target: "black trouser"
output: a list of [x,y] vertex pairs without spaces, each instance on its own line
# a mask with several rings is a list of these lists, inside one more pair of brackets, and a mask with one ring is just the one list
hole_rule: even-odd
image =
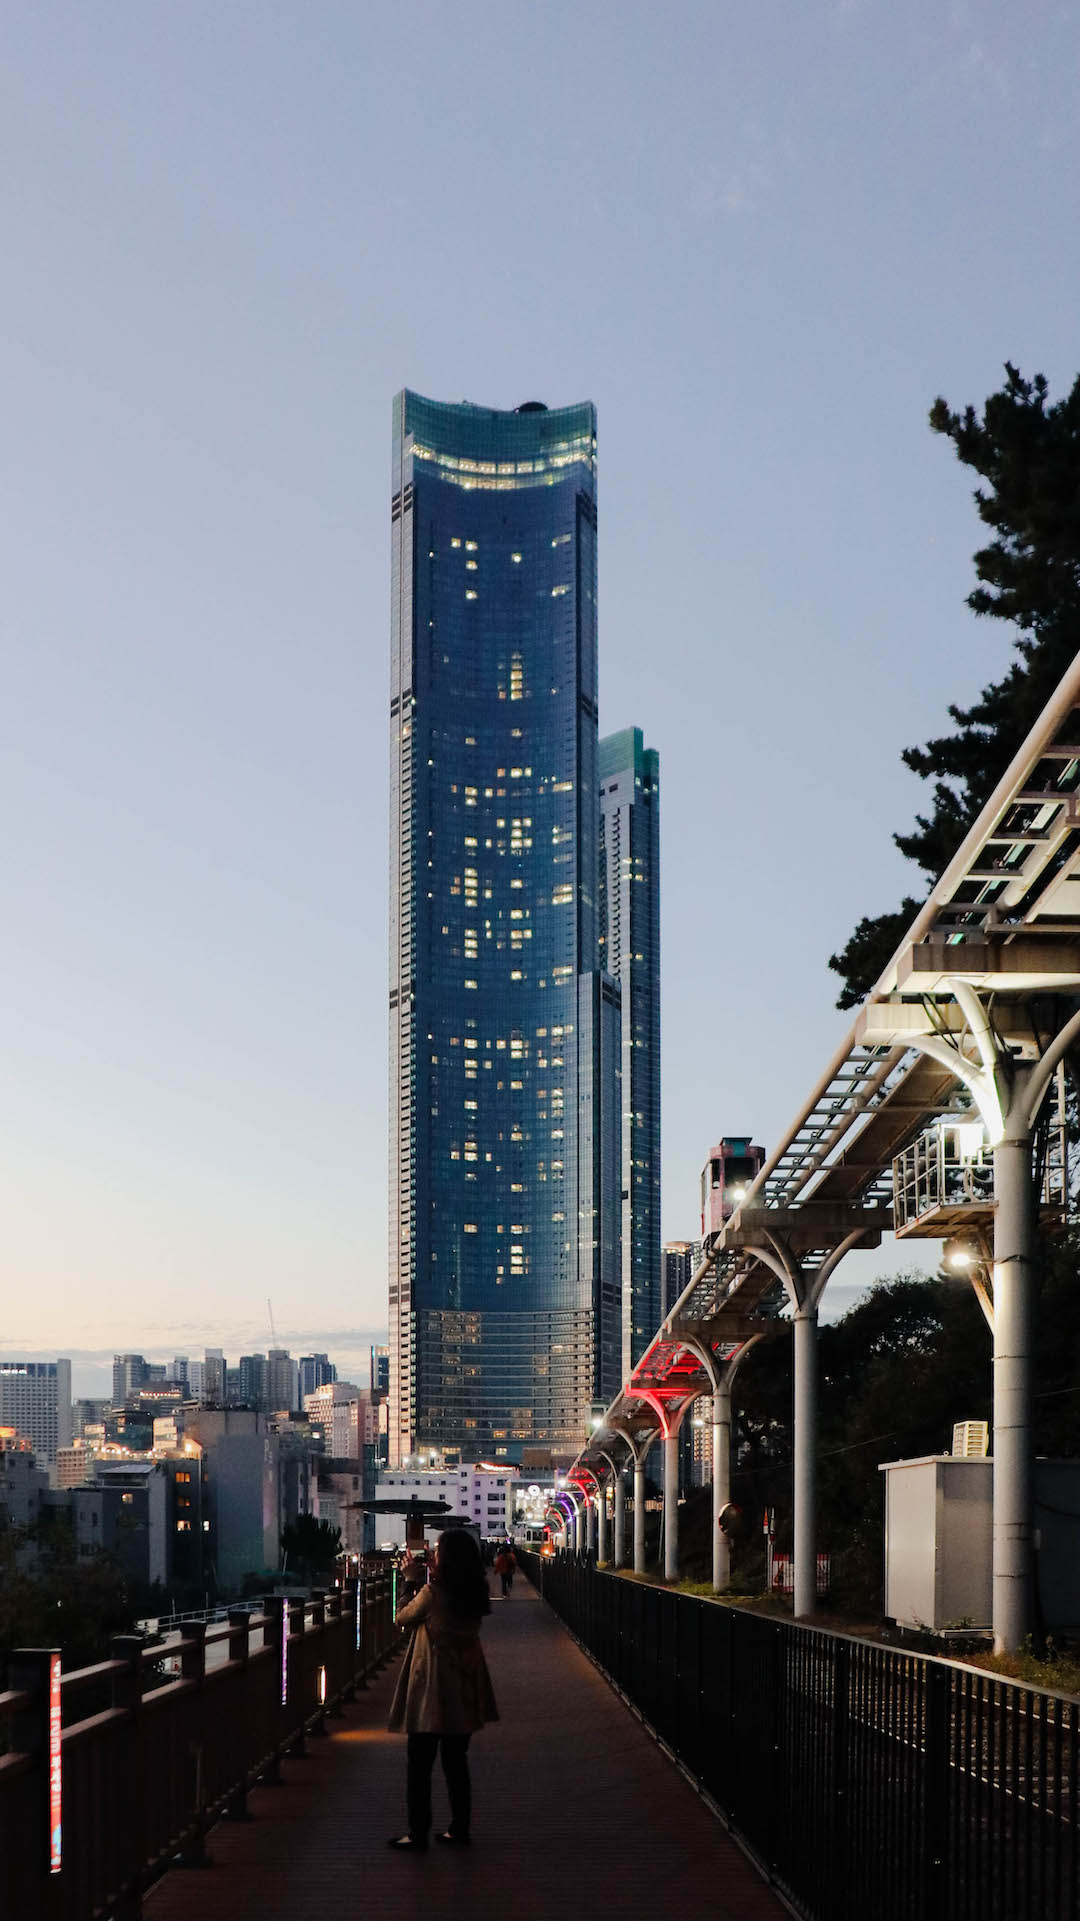
[[505,1572],[500,1575],[502,1596],[505,1598],[509,1595],[512,1587],[513,1576],[512,1572]]
[[441,1747],[442,1766],[447,1786],[451,1811],[450,1831],[456,1839],[465,1840],[470,1836],[471,1788],[467,1752],[470,1734],[409,1733],[407,1747],[407,1799],[409,1832],[414,1840],[426,1840],[431,1826],[431,1784],[436,1752]]

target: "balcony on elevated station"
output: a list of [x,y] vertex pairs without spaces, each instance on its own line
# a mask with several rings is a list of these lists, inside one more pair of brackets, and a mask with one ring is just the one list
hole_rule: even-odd
[[[980,1118],[970,1115],[940,1120],[920,1134],[893,1162],[894,1232],[898,1238],[950,1239],[959,1236],[972,1238],[991,1233],[995,1208],[993,1156]],[[1040,1223],[1046,1230],[1062,1227],[1066,1215],[1068,1180],[1067,1142],[1056,1114],[1046,1138],[1041,1174]]]

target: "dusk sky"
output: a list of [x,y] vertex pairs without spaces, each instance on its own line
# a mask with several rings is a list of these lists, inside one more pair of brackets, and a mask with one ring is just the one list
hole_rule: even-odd
[[[268,1296],[282,1344],[328,1349],[353,1376],[385,1320],[387,767],[390,402],[398,387],[501,407],[594,400],[599,412],[601,731],[639,724],[662,763],[664,1236],[694,1234],[704,1152],[725,1131],[775,1145],[848,1027],[826,962],[858,919],[919,886],[891,845],[922,798],[898,757],[1005,666],[1010,635],[965,610],[979,535],[969,476],[925,421],[933,397],[981,404],[1009,358],[1062,393],[1080,369],[1077,7],[765,0],[760,4],[431,4],[385,10],[321,0],[89,5],[7,6],[0,73],[4,291],[0,308],[4,870],[0,998],[4,1219],[0,1352],[74,1356],[77,1391],[104,1391],[109,1356],[266,1348]],[[870,1275],[913,1267],[920,1250],[886,1245],[829,1290],[835,1312]]]

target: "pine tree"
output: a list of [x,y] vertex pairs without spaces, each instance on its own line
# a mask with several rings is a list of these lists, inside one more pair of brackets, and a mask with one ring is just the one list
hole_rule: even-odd
[[[954,731],[902,753],[903,762],[922,779],[933,781],[931,807],[910,832],[893,836],[902,854],[921,868],[929,887],[945,867],[1080,647],[1080,377],[1064,399],[1048,405],[1048,383],[1042,374],[1028,382],[1007,362],[1004,385],[987,399],[981,419],[972,406],[954,414],[940,397],[929,412],[930,427],[953,441],[958,459],[983,479],[973,494],[979,514],[994,536],[974,557],[979,584],[966,599],[975,614],[1011,621],[1017,629],[1015,661],[1003,678],[987,686],[971,708],[948,707]],[[845,947],[828,962],[844,983],[837,1006],[857,1006],[874,984],[922,901],[908,896],[897,911],[861,919]]]

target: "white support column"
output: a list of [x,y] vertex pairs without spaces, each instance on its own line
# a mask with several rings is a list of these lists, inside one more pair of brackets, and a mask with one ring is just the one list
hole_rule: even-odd
[[596,1499],[595,1495],[585,1496],[586,1548],[589,1553],[595,1555],[597,1544],[597,1520]]
[[794,1538],[793,1550],[794,1596],[793,1612],[796,1618],[814,1613],[816,1603],[816,1459],[817,1397],[817,1306],[808,1304],[800,1308],[794,1318],[794,1431],[793,1500]]
[[663,1435],[664,1541],[664,1577],[668,1580],[678,1579],[678,1552],[679,1436],[677,1431]]
[[1006,1124],[1008,1137],[995,1147],[993,1434],[993,1623],[995,1652],[1015,1652],[1031,1631],[1033,1608],[1033,1536],[1032,1342],[1036,1213],[1032,1174],[1032,1139],[1029,1131]]
[[635,1454],[634,1463],[633,1566],[636,1573],[643,1574],[646,1570],[645,1513],[645,1472],[644,1459]]
[[607,1490],[606,1483],[600,1483],[597,1495],[597,1563],[606,1564],[608,1559],[607,1546]]
[[712,1396],[712,1507],[713,1529],[712,1586],[718,1591],[726,1587],[730,1578],[730,1546],[728,1538],[720,1524],[720,1516],[730,1500],[731,1424],[731,1388],[729,1380],[724,1380]]
[[581,1519],[581,1511],[578,1503],[575,1499],[572,1504],[573,1510],[573,1550],[576,1555],[581,1552],[583,1543]]
[[614,1473],[614,1519],[613,1530],[614,1534],[613,1555],[614,1567],[619,1568],[625,1564],[625,1483],[623,1470],[619,1468]]

